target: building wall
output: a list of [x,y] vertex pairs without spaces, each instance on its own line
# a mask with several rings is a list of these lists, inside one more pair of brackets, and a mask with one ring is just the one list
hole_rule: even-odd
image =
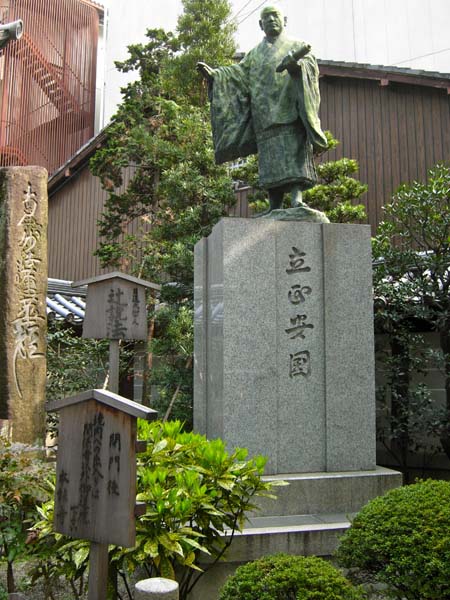
[[[282,0],[275,2],[269,1],[265,4],[275,4],[281,7],[288,18],[287,30],[290,35],[304,39],[311,43],[317,56],[325,60],[334,60],[407,67],[445,72],[450,72],[450,45],[447,40],[450,26],[450,3],[446,0],[323,0],[319,2],[315,0]],[[248,50],[259,41],[261,34],[257,25],[259,10],[250,14],[261,3],[255,0],[236,18],[239,24],[237,39],[242,50]],[[236,0],[232,3],[237,9],[245,4],[244,0]]]
[[115,61],[124,61],[128,56],[127,46],[131,44],[145,43],[145,33],[148,28],[161,27],[169,31],[175,27],[178,13],[182,3],[177,0],[102,0],[107,12],[105,54],[104,103],[102,119],[102,126],[106,125],[110,120],[116,109],[117,104],[121,101],[120,89],[137,77],[134,73],[120,73],[115,66]]
[[343,157],[358,159],[360,167],[358,178],[369,185],[369,190],[362,199],[366,207],[369,222],[374,230],[383,217],[382,206],[388,202],[401,183],[425,179],[428,170],[439,161],[448,161],[450,157],[450,97],[445,89],[425,86],[394,83],[384,86],[373,80],[332,77],[323,77],[320,84],[322,100],[321,107],[321,118],[324,129],[329,129],[340,142],[336,149],[324,155],[324,160],[332,160]]
[[63,279],[74,281],[84,278],[87,274],[91,275],[102,273],[98,260],[92,256],[96,243],[96,221],[100,218],[105,196],[97,179],[93,178],[87,168],[65,185],[62,191],[49,199],[49,215],[48,244],[49,258],[48,265],[50,278]]
[[[101,187],[99,179],[92,176],[87,166],[82,169],[58,191],[49,197],[48,254],[48,276],[51,278],[75,281],[108,272],[114,269],[102,269],[98,258],[93,255],[99,243],[99,238],[97,228],[97,221],[101,218],[107,194]],[[124,183],[118,192],[126,186],[132,174],[131,168],[124,171]],[[128,233],[136,233],[140,226],[139,221],[134,221],[128,229]]]
[[[407,456],[409,468],[410,480],[427,475],[441,478],[444,472],[448,472],[448,458],[443,451],[438,434],[433,431],[433,424],[445,415],[446,402],[445,377],[442,368],[430,361],[431,364],[424,364],[422,372],[412,372],[410,387],[410,392],[418,392],[419,386],[425,386],[432,398],[432,403],[420,402],[417,398],[412,401],[412,408],[420,415],[420,420],[412,418],[410,434],[413,442],[418,446],[416,451],[409,451]],[[398,468],[398,463],[396,459],[401,453],[398,443],[389,439],[391,434],[391,422],[389,417],[392,409],[392,399],[389,384],[389,373],[386,369],[386,365],[382,358],[383,354],[390,356],[391,352],[388,336],[378,333],[376,337],[376,377],[377,399],[377,424],[379,431],[379,439],[377,443],[377,463],[394,468]],[[439,334],[435,332],[420,332],[425,346],[438,354],[440,350]],[[380,435],[383,430],[384,436]]]

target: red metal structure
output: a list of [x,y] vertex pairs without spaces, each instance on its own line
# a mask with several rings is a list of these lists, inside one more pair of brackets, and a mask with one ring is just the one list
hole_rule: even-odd
[[95,5],[87,0],[0,0],[0,21],[5,23],[20,19],[24,21],[24,34],[21,39],[10,43],[0,55],[0,166],[23,165],[37,165],[46,167],[51,175],[94,135],[96,66],[99,23],[99,14]]

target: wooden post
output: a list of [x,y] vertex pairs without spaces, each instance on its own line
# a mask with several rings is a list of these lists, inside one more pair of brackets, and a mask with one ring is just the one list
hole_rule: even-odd
[[91,542],[90,546],[89,567],[89,579],[88,600],[104,600],[107,598],[108,576],[108,545],[95,542]]
[[109,380],[108,389],[114,393],[118,393],[119,389],[119,364],[120,354],[119,339],[111,339],[109,346]]
[[[110,392],[119,393],[120,354],[120,340],[109,340],[109,373],[108,388]],[[99,596],[99,598],[107,598],[111,600],[116,600],[117,597],[115,591],[117,584],[117,572],[115,568],[114,569],[110,568],[108,561],[108,544],[96,544],[98,547],[98,552],[101,553],[102,558],[105,562],[102,566],[102,574],[104,569],[106,569],[104,593],[104,596]],[[110,579],[111,589],[109,594],[107,594],[108,578]],[[89,587],[91,584],[90,579],[89,581]],[[93,545],[91,542],[91,549]],[[91,600],[90,596],[88,600]]]
[[[119,393],[119,378],[120,340],[147,340],[147,321],[145,295],[145,290],[160,291],[160,286],[119,272],[108,274],[77,282],[72,283],[73,287],[88,285],[88,291],[86,311],[83,327],[83,337],[98,339],[109,339],[109,377],[108,390],[114,394]],[[117,544],[106,535],[100,539],[88,536],[91,542],[89,563],[90,567],[88,600],[116,600],[117,574],[115,567],[108,568],[108,542]],[[101,475],[100,480],[109,486],[105,497],[116,500],[119,496],[115,479],[107,479]],[[113,431],[113,443],[115,452],[121,448],[120,434]],[[125,544],[130,541],[129,546],[134,546],[134,513],[131,519],[133,530],[133,540],[125,540]],[[120,456],[114,455],[114,465],[120,464]],[[111,584],[108,595],[108,571]],[[138,410],[134,417],[142,417]],[[98,495],[93,496],[99,506]],[[135,501],[135,485],[134,487],[133,510]],[[66,472],[60,480],[65,482]],[[99,396],[104,400],[107,393]],[[100,514],[105,515],[104,506]],[[134,424],[134,438],[137,431]],[[100,463],[97,455],[97,468]],[[102,443],[97,440],[97,445]],[[124,470],[122,462],[122,474]],[[74,532],[70,530],[72,537]]]
[[[108,557],[108,544],[100,544],[95,542],[91,542],[90,553],[90,574],[93,570],[93,576],[89,575],[89,593],[88,600],[100,600],[108,598],[116,599],[115,591],[108,594],[108,578],[114,579],[111,582],[112,588],[117,581],[117,574],[110,571]],[[120,341],[117,339],[111,339],[109,343],[109,373],[108,390],[114,393],[119,393],[120,350]]]

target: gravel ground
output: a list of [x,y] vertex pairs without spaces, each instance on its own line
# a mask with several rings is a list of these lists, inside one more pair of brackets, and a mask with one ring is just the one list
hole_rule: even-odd
[[[28,572],[30,565],[29,561],[16,564],[14,570],[17,591],[24,595],[24,600],[87,600],[87,589],[82,596],[75,595],[72,591],[70,584],[64,579],[59,580],[52,588],[50,595],[41,582],[35,583],[31,589],[30,584],[30,579]],[[2,596],[2,587],[6,589],[6,569],[4,565],[0,565],[0,600],[4,600],[8,596]],[[123,600],[128,600],[130,599],[119,577],[119,591],[121,592]],[[136,573],[131,585],[133,591],[135,581],[146,578],[146,575],[142,573]]]
[[[22,562],[15,566],[15,578],[18,591],[23,594],[24,600],[87,600],[87,589],[85,594],[81,596],[75,596],[70,588],[70,584],[66,580],[61,580],[51,589],[52,595],[50,596],[41,583],[36,584],[30,589],[29,578],[27,573],[31,563]],[[387,596],[383,594],[381,589],[376,589],[367,587],[369,593],[368,600],[387,600]],[[2,596],[2,585],[6,587],[6,570],[4,565],[0,565],[0,600],[7,600],[7,596]],[[130,600],[123,585],[119,580],[119,587],[123,600]],[[131,588],[133,590],[135,581],[146,578],[145,573],[136,573]]]

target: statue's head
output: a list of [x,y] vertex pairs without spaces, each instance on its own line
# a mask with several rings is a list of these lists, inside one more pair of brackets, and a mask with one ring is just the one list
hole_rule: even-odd
[[284,26],[286,25],[287,19],[283,14],[280,8],[272,6],[267,6],[261,11],[259,25],[266,35],[267,37],[272,38],[278,37],[283,30]]

